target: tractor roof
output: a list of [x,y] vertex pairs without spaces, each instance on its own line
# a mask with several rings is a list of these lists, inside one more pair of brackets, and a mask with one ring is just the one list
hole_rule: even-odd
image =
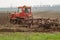
[[29,6],[24,6],[26,5],[22,6],[17,7],[19,8],[32,8]]

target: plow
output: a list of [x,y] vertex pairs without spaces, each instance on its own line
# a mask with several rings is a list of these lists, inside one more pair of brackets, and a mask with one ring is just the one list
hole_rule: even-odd
[[[60,25],[59,20],[58,18],[51,19],[51,18],[34,18],[32,14],[31,7],[30,6],[20,6],[20,7],[18,7],[18,11],[16,12],[9,13],[9,22],[10,22],[10,24],[13,24],[13,25],[19,25],[18,27],[14,27],[13,28],[12,27],[10,28],[10,27],[5,27],[0,29],[0,31],[4,31],[5,30],[5,31],[45,31],[46,28],[47,30],[51,31],[51,28],[53,31],[54,29],[57,30]],[[21,28],[21,26],[25,26],[23,28]],[[26,29],[24,30],[24,29]],[[22,29],[23,29],[23,30]],[[42,29],[42,30],[41,30]],[[50,29],[50,30],[49,30]]]

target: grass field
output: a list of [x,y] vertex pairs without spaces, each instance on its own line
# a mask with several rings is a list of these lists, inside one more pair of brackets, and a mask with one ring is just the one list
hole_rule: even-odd
[[60,40],[60,34],[58,33],[30,33],[32,32],[28,33],[24,33],[22,32],[23,33],[19,32],[10,33],[6,32],[4,33],[0,33],[0,40]]

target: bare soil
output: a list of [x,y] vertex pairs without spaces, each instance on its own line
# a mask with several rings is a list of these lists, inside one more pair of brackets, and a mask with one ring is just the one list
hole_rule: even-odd
[[[25,32],[32,32],[33,31],[33,32],[45,32],[46,31],[46,32],[60,31],[59,29],[60,29],[60,28],[58,28],[58,30],[57,29],[43,29],[43,28],[26,28],[26,27],[23,27],[19,25],[10,24],[10,22],[9,22],[9,13],[8,12],[0,12],[0,31],[2,31],[5,32],[8,31],[9,32],[9,31],[14,31],[15,32],[15,31],[24,32],[25,31]],[[58,18],[60,22],[60,12],[59,11],[36,12],[32,13],[33,14],[33,18]],[[60,26],[59,27],[60,27]]]

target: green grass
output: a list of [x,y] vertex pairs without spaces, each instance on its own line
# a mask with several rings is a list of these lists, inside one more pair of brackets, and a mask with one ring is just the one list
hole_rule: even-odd
[[6,32],[4,33],[0,33],[0,40],[60,40],[60,34],[58,33],[25,33],[21,32],[23,33],[19,32],[11,33]]

